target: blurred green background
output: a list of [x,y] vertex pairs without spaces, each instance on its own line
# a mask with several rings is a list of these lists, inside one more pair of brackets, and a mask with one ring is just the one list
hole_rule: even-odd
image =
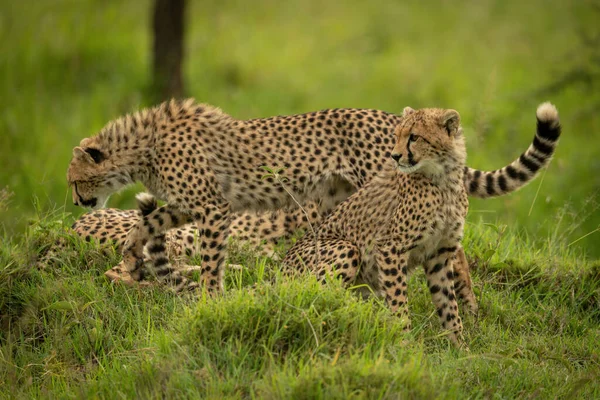
[[[461,114],[468,145],[470,167],[495,170],[512,160],[528,146],[534,133],[536,106],[547,99],[558,105],[564,132],[554,160],[544,176],[516,194],[492,200],[472,201],[469,220],[515,225],[519,233],[541,241],[563,241],[597,259],[600,255],[598,197],[600,186],[600,3],[588,1],[499,0],[495,1],[280,1],[189,1],[187,7],[184,76],[186,93],[200,101],[210,103],[241,119],[306,112],[332,107],[366,107],[400,113],[405,106],[456,108]],[[8,209],[0,211],[0,221],[9,237],[19,233],[38,209],[44,212],[64,208],[76,216],[85,210],[73,207],[65,176],[72,148],[114,118],[150,104],[152,1],[82,0],[2,0],[0,8],[0,187],[13,194]],[[134,206],[132,193],[142,188],[136,187],[112,198],[109,206],[127,208]]]

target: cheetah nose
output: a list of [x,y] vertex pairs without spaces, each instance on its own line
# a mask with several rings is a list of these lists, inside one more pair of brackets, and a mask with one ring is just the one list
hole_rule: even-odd
[[402,157],[402,155],[398,153],[394,154],[391,155],[391,156],[394,161],[399,162],[399,161]]

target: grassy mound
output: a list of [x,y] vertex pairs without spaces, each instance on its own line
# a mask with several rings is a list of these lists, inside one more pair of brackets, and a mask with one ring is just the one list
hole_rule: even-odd
[[[469,225],[465,246],[474,268],[473,279],[481,310],[478,316],[463,315],[470,352],[456,351],[444,338],[428,294],[423,273],[417,270],[410,279],[409,298],[413,330],[403,333],[403,322],[396,318],[376,299],[363,300],[355,290],[346,290],[335,280],[322,285],[310,275],[288,280],[278,273],[278,263],[240,250],[230,256],[245,267],[226,271],[226,293],[218,298],[179,297],[160,287],[131,288],[107,282],[102,273],[120,260],[114,251],[69,237],[60,216],[43,218],[30,226],[26,237],[17,243],[6,240],[0,249],[0,312],[2,319],[0,334],[0,394],[20,398],[42,397],[153,398],[199,397],[210,398],[386,398],[543,397],[599,397],[600,391],[595,383],[600,375],[600,306],[600,267],[562,249],[563,257],[547,255],[552,251],[540,252],[512,232],[480,224]],[[63,243],[64,250],[40,259],[54,243]]]

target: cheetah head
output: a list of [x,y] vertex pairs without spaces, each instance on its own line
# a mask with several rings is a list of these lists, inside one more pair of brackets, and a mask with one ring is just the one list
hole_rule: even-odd
[[465,162],[466,155],[459,114],[455,110],[433,109],[426,109],[414,110],[407,106],[403,113],[403,121],[395,129],[396,143],[391,156],[396,163],[399,170],[405,173],[421,172],[426,175],[433,176],[442,176],[450,164],[459,164]]
[[86,207],[94,209],[104,208],[111,194],[123,187],[128,183],[121,174],[117,172],[114,163],[109,159],[107,154],[93,138],[82,139],[81,144],[73,149],[73,156],[67,171],[67,181],[72,190],[73,201],[75,205]]

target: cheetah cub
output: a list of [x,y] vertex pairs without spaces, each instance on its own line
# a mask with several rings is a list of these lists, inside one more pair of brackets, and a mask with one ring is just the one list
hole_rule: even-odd
[[[458,113],[454,110],[432,109],[414,110],[406,107],[403,120],[395,130],[396,143],[389,162],[381,173],[336,208],[318,228],[316,237],[307,234],[291,248],[284,260],[286,267],[298,270],[309,269],[321,276],[330,273],[337,275],[346,283],[367,283],[385,299],[391,310],[406,319],[408,329],[410,325],[407,301],[407,272],[419,264],[424,266],[430,292],[443,328],[449,331],[449,340],[458,347],[462,342],[462,325],[457,306],[452,259],[460,246],[468,204],[467,191],[463,183],[466,157],[466,150]],[[544,102],[537,110],[538,132],[558,129],[558,113],[553,105]]]

